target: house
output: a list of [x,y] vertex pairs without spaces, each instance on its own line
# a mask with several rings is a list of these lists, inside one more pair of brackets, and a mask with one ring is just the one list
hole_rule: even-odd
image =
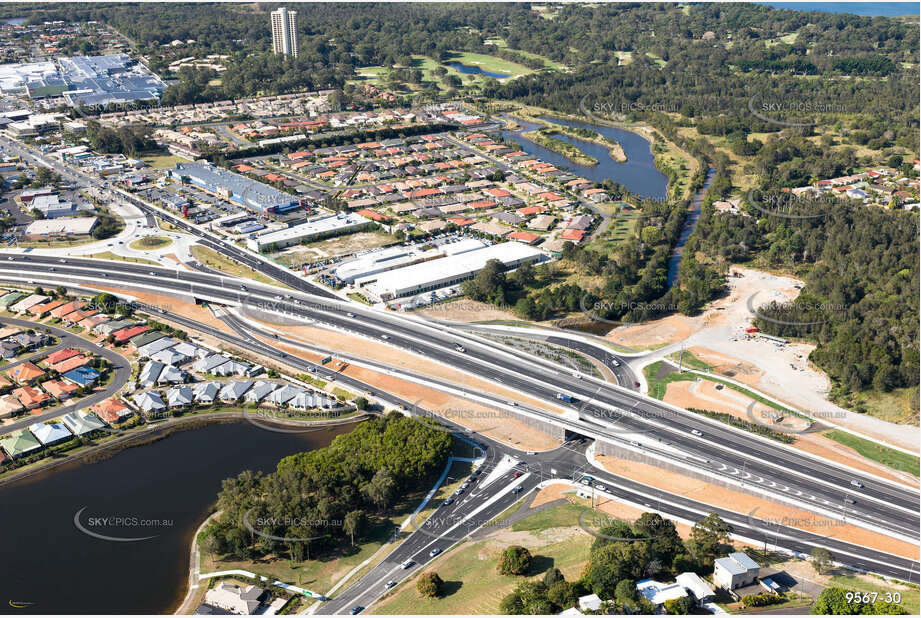
[[62,424],[57,422],[47,424],[37,423],[30,426],[29,430],[38,440],[44,446],[50,446],[71,439],[72,435],[70,431]]
[[86,366],[92,361],[92,358],[82,354],[78,354],[52,365],[50,368],[55,371],[61,374],[71,371],[71,370]]
[[0,418],[9,418],[24,411],[25,409],[21,402],[12,394],[0,396]]
[[253,381],[234,381],[226,383],[220,391],[218,396],[221,401],[228,402],[237,402],[252,385]]
[[28,386],[23,386],[12,391],[12,395],[16,397],[25,408],[29,410],[41,407],[51,400],[50,395],[38,389]]
[[13,341],[0,341],[0,358],[6,358],[6,359],[15,357],[18,354],[21,347],[17,342]]
[[557,219],[551,215],[543,214],[536,217],[528,223],[527,227],[534,230],[548,231],[553,226]]
[[144,366],[139,375],[138,380],[139,384],[144,387],[149,387],[155,385],[165,365],[163,363],[155,361],[150,361]]
[[58,350],[50,354],[40,361],[40,364],[48,366],[52,366],[71,358],[80,354],[80,352],[73,348],[63,348],[65,349]]
[[714,563],[714,571],[713,580],[717,586],[730,591],[753,584],[756,580],[760,572],[760,566],[748,556],[741,552],[735,552],[728,556],[716,559]]
[[287,402],[288,407],[295,409],[304,410],[319,408],[332,409],[337,402],[335,400],[317,393],[303,392],[298,394]]
[[587,230],[592,227],[593,217],[586,215],[579,215],[572,218],[567,226],[568,229],[575,230]]
[[11,378],[20,384],[30,384],[36,381],[45,375],[45,371],[41,369],[31,362],[26,361],[14,367],[9,374]]
[[516,231],[509,233],[506,237],[507,239],[516,240],[530,245],[536,243],[541,237],[536,234],[525,232]]
[[189,358],[193,358],[200,359],[208,356],[212,353],[205,348],[199,347],[187,342],[181,342],[172,348],[172,350]]
[[579,609],[582,611],[596,611],[600,610],[602,602],[600,598],[597,594],[590,594],[578,598]]
[[572,229],[567,229],[557,237],[565,241],[570,241],[576,244],[580,243],[584,238],[586,236],[586,232],[583,230]]
[[63,401],[67,399],[80,388],[78,386],[60,379],[55,379],[46,381],[41,384],[42,388],[49,394],[59,401]]
[[212,403],[216,398],[220,389],[220,383],[216,382],[204,382],[198,384],[193,388],[194,400],[198,403]]
[[245,393],[244,400],[251,403],[259,403],[277,387],[277,383],[260,380],[255,382],[250,390]]
[[146,414],[161,412],[167,408],[167,406],[158,393],[150,391],[152,392],[144,392],[134,395],[133,400],[135,404],[140,410]]
[[220,583],[205,593],[205,603],[234,614],[245,615],[254,614],[261,604],[259,600],[264,593],[264,589],[251,585],[243,587],[225,581]]
[[87,367],[79,367],[61,375],[62,378],[82,388],[85,387],[90,387],[94,385],[100,377],[101,375],[97,370]]
[[122,343],[127,341],[136,336],[146,332],[149,330],[147,326],[138,325],[119,330],[112,333],[115,343]]
[[31,306],[27,311],[31,316],[41,317],[55,309],[66,304],[66,301],[60,300],[51,300],[51,301]]
[[192,369],[198,372],[207,373],[213,373],[214,369],[230,361],[230,358],[217,354],[213,354],[213,355],[200,359],[192,365]]
[[677,583],[667,584],[650,579],[647,579],[636,582],[637,591],[650,601],[657,610],[663,606],[666,601],[674,600],[688,596],[687,590],[681,585]]
[[105,422],[109,424],[120,422],[133,415],[133,411],[118,399],[113,397],[97,404],[89,409]]
[[19,314],[23,313],[33,306],[47,302],[50,298],[50,296],[36,294],[32,294],[10,306],[9,311]]
[[136,350],[152,342],[165,337],[164,333],[154,330],[149,331],[131,338],[129,345]]
[[194,399],[193,391],[190,386],[185,385],[180,386],[175,386],[166,391],[166,403],[169,408],[185,407],[191,404]]
[[27,350],[40,348],[45,345],[48,340],[47,335],[36,333],[21,333],[9,338],[9,340],[18,343],[22,348]]
[[166,337],[156,339],[138,347],[137,350],[139,357],[150,357],[159,352],[174,347],[179,341]]
[[676,578],[676,582],[687,590],[693,598],[696,604],[700,606],[713,600],[714,592],[706,582],[698,575],[692,572],[680,573]]
[[79,436],[88,435],[107,428],[104,422],[91,412],[77,411],[65,415],[62,420],[64,424],[74,435]]
[[173,384],[185,382],[188,376],[186,372],[171,365],[165,365],[157,379],[157,384]]
[[291,385],[286,385],[274,391],[266,397],[266,401],[277,406],[283,405],[301,393],[306,392],[302,389]]
[[179,353],[173,348],[168,348],[150,355],[150,359],[153,360],[164,363],[166,365],[178,366],[190,360],[189,356]]
[[15,458],[23,456],[38,450],[41,448],[41,443],[26,428],[19,432],[0,438],[0,446],[11,458]]
[[247,375],[252,366],[247,363],[231,360],[212,369],[212,373],[219,376]]

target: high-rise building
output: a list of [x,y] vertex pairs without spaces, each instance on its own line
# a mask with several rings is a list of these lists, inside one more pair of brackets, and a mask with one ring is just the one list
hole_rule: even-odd
[[289,11],[283,7],[271,12],[271,21],[273,41],[273,50],[275,54],[280,53],[297,57],[298,53],[297,35],[296,28],[296,11]]

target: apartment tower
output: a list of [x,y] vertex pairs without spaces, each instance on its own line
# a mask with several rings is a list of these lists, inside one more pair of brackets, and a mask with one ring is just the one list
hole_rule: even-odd
[[276,55],[280,53],[297,57],[298,53],[298,49],[296,27],[296,11],[289,11],[284,8],[279,8],[271,13],[271,20],[273,43],[273,50]]

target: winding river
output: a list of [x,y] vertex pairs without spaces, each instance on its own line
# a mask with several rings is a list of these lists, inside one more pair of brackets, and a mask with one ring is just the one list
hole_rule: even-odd
[[693,197],[689,207],[689,211],[680,235],[669,261],[667,280],[667,284],[670,289],[677,279],[683,252],[683,248],[692,233],[696,227],[700,216],[702,203],[707,190],[714,180],[715,174],[715,169],[709,168],[705,181],[702,187]]
[[[0,563],[0,586],[4,607],[10,601],[26,606],[15,613],[52,614],[160,614],[175,611],[185,594],[188,577],[189,547],[195,531],[210,511],[223,480],[246,470],[272,471],[281,457],[326,446],[336,436],[352,430],[352,424],[301,433],[282,433],[265,430],[246,422],[209,425],[178,432],[156,442],[125,450],[97,463],[72,464],[0,490],[0,523],[3,559]],[[92,533],[121,538],[150,538],[138,541],[101,540],[78,530],[77,524]]]

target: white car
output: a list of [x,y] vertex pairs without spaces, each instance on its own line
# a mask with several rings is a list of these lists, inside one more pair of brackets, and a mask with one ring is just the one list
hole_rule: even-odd
[[701,437],[703,436],[702,432],[696,429],[692,429],[691,432],[692,434],[696,436]]
[[382,334],[384,335],[381,335],[381,339],[385,340],[389,340],[390,338],[390,336],[386,334]]

